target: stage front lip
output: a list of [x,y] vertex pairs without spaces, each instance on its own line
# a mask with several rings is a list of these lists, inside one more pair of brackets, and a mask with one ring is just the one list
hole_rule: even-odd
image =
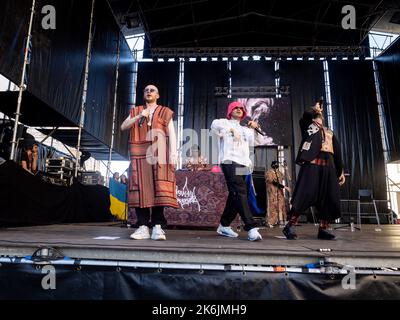
[[[246,239],[247,233],[242,231],[238,239],[225,238],[218,235],[215,231],[193,230],[167,230],[167,241],[137,240],[132,240],[128,237],[135,230],[113,226],[82,224],[69,224],[20,228],[0,229],[0,255],[8,259],[15,257],[21,258],[32,255],[39,247],[51,247],[59,249],[64,256],[74,259],[97,261],[116,261],[122,263],[167,263],[224,266],[230,265],[263,267],[278,266],[301,268],[311,264],[318,265],[322,263],[333,266],[343,266],[348,265],[360,268],[400,268],[400,253],[397,242],[397,236],[400,226],[394,225],[387,225],[381,226],[382,232],[376,232],[374,226],[365,225],[362,232],[334,231],[339,240],[333,241],[316,240],[316,228],[312,225],[305,225],[297,228],[301,239],[296,241],[282,239],[280,228],[260,230],[264,240],[257,242],[251,242]],[[113,241],[95,240],[99,236],[120,237]],[[28,241],[23,239],[32,239]]]

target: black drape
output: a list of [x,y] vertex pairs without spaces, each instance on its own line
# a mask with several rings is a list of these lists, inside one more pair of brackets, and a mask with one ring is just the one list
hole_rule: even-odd
[[[293,141],[291,151],[291,156],[293,160],[301,142],[301,134],[299,124],[299,122],[305,109],[314,105],[321,95],[325,97],[324,75],[323,64],[321,61],[284,61],[280,63],[280,84],[283,86],[289,86],[292,107]],[[298,166],[295,171],[298,172],[299,168]]]
[[231,63],[232,86],[275,86],[275,79],[274,62],[270,61],[235,61]]
[[[357,199],[359,189],[372,189],[375,199],[386,199],[386,189],[383,152],[380,132],[379,119],[374,81],[372,61],[331,61],[329,64],[331,91],[335,133],[341,144],[344,163],[344,170],[350,174],[346,182],[350,184],[350,199]],[[347,198],[347,187],[342,187],[342,196]]]
[[86,101],[85,130],[105,143],[109,146],[111,145],[112,127],[112,118],[114,106],[115,84],[116,78],[117,56],[119,36],[119,29],[114,19],[113,15],[105,1],[96,1],[95,6],[93,28],[93,36],[92,51],[89,68],[88,89]]
[[[80,107],[82,99],[86,53],[89,30],[91,7],[91,1],[87,0],[83,1],[74,0],[70,1],[54,0],[38,0],[32,33],[32,55],[31,62],[28,68],[28,90],[45,103],[75,123],[79,123],[80,115]],[[40,10],[45,5],[53,5],[56,10],[56,30],[44,30],[41,25],[43,17]]]
[[24,57],[25,42],[24,39],[26,38],[29,24],[30,12],[32,1],[22,0],[14,0],[12,1],[0,1],[0,73],[2,74],[13,82],[19,85],[21,77]]
[[[192,129],[197,133],[198,141],[191,140],[196,144],[200,145],[203,149],[204,156],[208,156],[210,162],[215,163],[218,161],[217,156],[217,147],[215,139],[210,144],[212,137],[208,138],[203,131],[206,146],[201,140],[201,130],[210,128],[212,121],[217,118],[217,101],[218,97],[215,96],[215,87],[228,87],[228,71],[226,62],[190,62],[185,64],[185,81],[184,103],[185,107],[184,114],[184,129]],[[183,138],[185,142],[194,137],[187,130]],[[187,155],[183,153],[183,158]],[[184,148],[183,151],[189,151]]]
[[116,150],[120,150],[121,155],[128,157],[128,141],[129,131],[120,131],[120,126],[128,115],[130,109],[133,105],[134,81],[134,64],[131,51],[122,33],[120,33],[120,56],[118,80],[117,99],[117,107],[115,135],[114,145]]
[[[92,0],[72,0],[68,1],[58,0],[37,0],[35,16],[33,23],[30,62],[27,68],[27,92],[38,98],[45,108],[51,108],[75,124],[79,123],[80,113],[83,91],[84,76]],[[93,39],[89,72],[85,123],[84,130],[105,145],[110,145],[111,140],[113,107],[119,27],[106,1],[97,1],[95,6],[93,26]],[[19,83],[23,57],[23,45],[27,30],[31,1],[1,1],[0,6],[0,23],[2,27],[0,34],[0,72],[15,82]],[[43,15],[40,9],[45,5],[53,5],[56,11],[56,29],[43,30],[42,23]],[[132,77],[123,76],[119,87],[127,87],[132,89]],[[126,156],[126,136],[122,140],[123,149],[118,142],[115,147],[115,151]],[[31,105],[23,103],[22,113],[26,116],[32,114]],[[128,112],[124,109],[118,108],[117,119],[121,120]],[[133,57],[125,55],[123,63],[127,64],[126,58],[133,64]],[[49,118],[52,112],[42,112],[41,118]]]
[[111,217],[110,209],[110,200],[108,188],[98,185],[83,185],[76,181],[71,187],[59,186],[44,182],[39,176],[34,176],[20,167],[12,161],[8,161],[0,166],[0,226],[13,226],[38,225],[60,223],[69,223],[92,222],[110,221]]
[[388,150],[388,156],[390,161],[395,161],[400,159],[400,96],[399,92],[400,74],[400,39],[396,39],[398,40],[380,56],[376,61],[379,73],[380,91],[384,108],[384,119],[386,127]]
[[154,85],[158,88],[160,97],[158,103],[161,105],[167,106],[175,112],[174,120],[176,120],[178,104],[179,86],[179,63],[175,62],[140,62],[138,66],[137,88],[136,105],[143,105],[143,91],[146,86],[150,84]]

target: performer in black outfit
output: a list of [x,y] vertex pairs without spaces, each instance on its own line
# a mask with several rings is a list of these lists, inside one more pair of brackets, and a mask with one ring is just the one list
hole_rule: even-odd
[[283,230],[283,232],[287,239],[297,239],[294,227],[298,220],[299,215],[310,207],[315,206],[318,211],[319,226],[318,239],[332,240],[336,237],[327,231],[329,223],[341,216],[339,186],[343,185],[345,181],[341,156],[341,152],[339,143],[332,130],[323,126],[322,106],[319,101],[315,106],[304,112],[303,117],[300,121],[300,125],[302,132],[302,140],[295,163],[301,166],[292,198],[291,202],[292,206],[288,214],[288,222]]

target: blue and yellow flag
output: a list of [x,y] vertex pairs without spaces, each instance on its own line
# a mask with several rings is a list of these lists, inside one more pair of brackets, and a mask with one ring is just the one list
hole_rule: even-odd
[[252,175],[250,174],[246,176],[245,181],[248,191],[248,201],[250,208],[252,211],[253,215],[257,216],[264,215],[265,215],[265,211],[259,208],[257,202],[254,185],[253,184]]
[[110,177],[109,182],[110,200],[111,204],[110,209],[111,213],[116,217],[121,220],[127,219],[128,210],[127,191],[127,185],[121,183]]

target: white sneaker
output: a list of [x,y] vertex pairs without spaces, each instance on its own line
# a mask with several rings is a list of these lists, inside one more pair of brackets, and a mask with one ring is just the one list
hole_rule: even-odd
[[155,225],[152,230],[151,240],[166,240],[165,232],[162,230],[161,225]]
[[262,240],[262,236],[261,235],[258,231],[260,229],[256,228],[252,228],[252,229],[248,231],[248,239],[249,241],[253,241]]
[[230,226],[226,227],[225,227],[220,224],[217,229],[217,233],[223,236],[236,238],[237,236],[238,238],[238,233],[234,232]]
[[150,239],[150,236],[149,229],[147,226],[143,225],[139,227],[134,233],[130,235],[130,238],[137,240],[143,240]]

